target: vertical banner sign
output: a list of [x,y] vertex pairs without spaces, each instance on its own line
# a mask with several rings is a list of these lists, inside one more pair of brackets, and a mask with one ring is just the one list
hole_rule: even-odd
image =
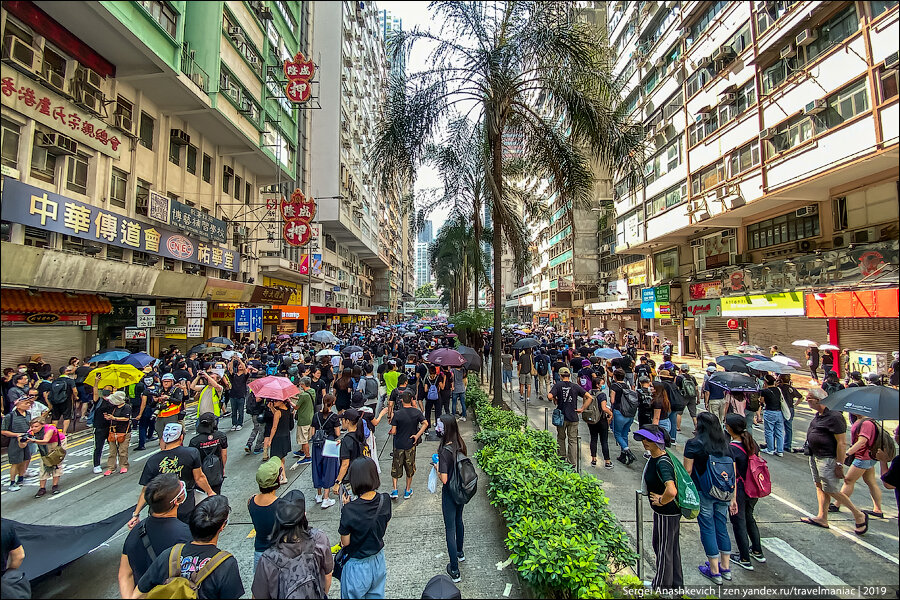
[[186,313],[186,317],[191,318],[207,318],[207,302],[203,300],[189,300],[185,302]]
[[317,213],[317,206],[315,200],[311,198],[306,198],[300,189],[296,189],[291,195],[289,200],[282,198],[281,203],[281,212],[284,220],[283,235],[285,242],[292,246],[303,246],[311,240],[312,230],[310,223]]
[[288,99],[295,103],[305,103],[311,96],[311,86],[310,81],[315,73],[315,63],[311,60],[307,60],[302,52],[298,52],[292,60],[285,60],[284,65],[284,74],[288,80],[285,88],[285,92]]
[[204,322],[204,318],[187,318],[187,337],[192,338],[198,338],[203,337]]
[[251,329],[251,308],[237,308],[235,311],[235,333],[250,333]]

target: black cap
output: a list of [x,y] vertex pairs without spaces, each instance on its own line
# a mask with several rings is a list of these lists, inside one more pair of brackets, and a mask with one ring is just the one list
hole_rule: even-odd
[[306,505],[305,496],[302,491],[295,489],[289,491],[275,502],[274,513],[275,520],[277,524],[287,527],[292,527],[298,525],[306,512]]

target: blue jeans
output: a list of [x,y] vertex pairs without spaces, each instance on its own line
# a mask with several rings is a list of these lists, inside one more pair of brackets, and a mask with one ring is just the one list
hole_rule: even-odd
[[669,431],[672,443],[676,441],[677,431],[677,419],[678,413],[674,411],[670,411],[667,421],[669,422]]
[[232,423],[233,427],[242,426],[244,419],[244,413],[245,399],[243,396],[237,397],[231,396],[230,401],[232,414],[231,415]]
[[138,426],[139,439],[138,444],[139,447],[144,448],[147,440],[153,435],[154,431],[153,431],[155,419],[153,417],[153,409],[146,407],[139,419]]
[[634,420],[634,417],[626,417],[619,411],[615,409],[613,411],[613,429],[615,440],[624,453],[628,448],[629,441],[628,439],[630,428]]
[[457,401],[461,404],[461,409],[462,411],[461,416],[466,419],[467,413],[465,401],[465,392],[453,392],[452,395],[452,405],[451,414],[456,415]]
[[386,580],[386,567],[383,550],[377,554],[363,559],[350,558],[344,566],[341,579],[341,599],[383,599]]
[[513,379],[513,371],[509,370],[503,370],[502,373],[502,383],[504,384],[508,383],[512,383]]
[[262,551],[254,551],[254,564],[253,562],[254,570],[254,574],[256,572],[259,560],[263,553]]
[[764,410],[763,414],[764,420],[764,431],[768,452],[784,452],[784,419],[781,411],[768,410]]
[[729,509],[729,502],[715,500],[707,494],[700,492],[700,511],[698,517],[698,522],[700,529],[701,543],[708,558],[717,558],[722,553],[729,553],[731,549],[731,543],[727,526]]
[[792,404],[790,407],[791,419],[785,420],[783,421],[784,431],[784,448],[790,452],[792,448],[792,423],[794,416],[794,408]]
[[464,505],[455,503],[445,488],[442,492],[441,508],[445,527],[446,541],[450,563],[451,571],[459,571],[459,554],[463,553],[464,532],[464,528],[462,516]]

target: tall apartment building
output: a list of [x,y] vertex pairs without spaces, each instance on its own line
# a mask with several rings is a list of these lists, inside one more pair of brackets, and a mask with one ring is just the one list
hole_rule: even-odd
[[588,306],[591,322],[612,329],[652,329],[674,341],[681,352],[715,356],[745,340],[765,347],[772,344],[802,360],[802,349],[790,347],[791,340],[805,338],[877,354],[897,349],[898,240],[898,10],[896,1],[834,2],[618,2],[610,5],[608,28],[617,56],[615,72],[628,86],[626,99],[635,118],[644,122],[651,151],[640,186],[632,190],[620,182],[615,185],[615,237],[610,248],[616,258],[602,274],[616,296]]
[[[267,289],[261,285],[256,246],[265,212],[258,211],[259,188],[297,179],[298,115],[278,97],[266,65],[278,65],[300,48],[302,2],[135,2],[22,2],[4,2],[0,14],[3,41],[2,68],[2,343],[4,363],[41,351],[55,366],[111,344],[155,352],[171,343],[184,347],[212,335],[232,335],[234,303],[265,305],[285,303],[287,291]],[[279,323],[281,315],[269,309],[266,323]]]
[[417,235],[415,247],[415,273],[416,287],[422,286],[432,281],[432,274],[430,265],[429,250],[430,245],[434,239],[433,222],[430,220],[425,220],[422,228]]

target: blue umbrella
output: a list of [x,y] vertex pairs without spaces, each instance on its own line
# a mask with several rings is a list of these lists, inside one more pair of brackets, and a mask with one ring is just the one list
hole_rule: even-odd
[[603,359],[608,360],[622,357],[622,355],[619,351],[614,348],[600,348],[599,350],[595,351],[594,355]]
[[86,362],[90,363],[95,362],[112,362],[120,360],[130,355],[132,353],[126,350],[112,349],[108,349],[90,357]]
[[304,337],[308,335],[306,332],[296,332],[291,334],[291,337]]
[[153,363],[156,359],[145,352],[136,352],[138,353],[131,354],[118,361],[119,364],[128,364],[140,369],[142,369],[148,365]]

